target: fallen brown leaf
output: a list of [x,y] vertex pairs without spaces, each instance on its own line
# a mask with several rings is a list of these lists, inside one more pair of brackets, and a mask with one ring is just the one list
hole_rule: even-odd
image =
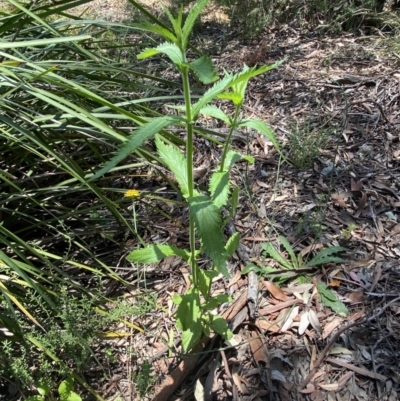
[[288,299],[287,295],[283,292],[281,288],[280,288],[272,282],[270,281],[264,280],[263,283],[264,287],[270,292],[272,296],[279,300],[283,301],[287,301]]
[[364,293],[361,291],[355,291],[347,295],[347,299],[348,297],[351,301],[351,304],[362,303],[364,299]]
[[331,358],[327,358],[326,361],[346,368],[362,375],[376,379],[384,381],[388,380],[387,379],[387,377],[383,375],[373,372],[370,371],[363,368],[360,368],[348,363],[344,362],[339,359]]
[[330,322],[326,324],[323,331],[322,338],[325,339],[340,325],[342,319],[336,318]]

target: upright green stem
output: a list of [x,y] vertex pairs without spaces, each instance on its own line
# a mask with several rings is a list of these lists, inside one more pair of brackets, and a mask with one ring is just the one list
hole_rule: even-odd
[[236,128],[237,120],[238,120],[241,107],[240,105],[237,105],[235,111],[234,117],[230,128],[228,136],[225,143],[221,160],[220,171],[221,172],[225,171],[224,170],[224,166],[226,157],[234,130]]
[[[189,68],[186,66],[182,66],[182,74],[184,95],[186,110],[186,124],[187,136],[186,151],[187,169],[188,185],[189,197],[193,197],[194,193],[193,166],[193,126],[191,104],[189,77]],[[191,255],[191,261],[190,261],[194,286],[197,287],[197,273],[195,253],[195,229],[194,218],[190,215],[189,236]]]

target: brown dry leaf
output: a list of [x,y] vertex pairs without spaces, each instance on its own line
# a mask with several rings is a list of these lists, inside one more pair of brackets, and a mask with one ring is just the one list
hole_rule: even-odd
[[347,299],[348,297],[351,301],[351,304],[362,303],[364,299],[364,293],[361,291],[355,291],[347,295]]
[[255,323],[257,327],[261,330],[264,330],[269,331],[274,333],[278,333],[280,330],[280,328],[277,322],[269,321],[268,321],[264,319],[256,319]]
[[267,356],[266,347],[262,340],[261,339],[259,334],[253,331],[251,334],[252,338],[250,342],[249,341],[251,351],[254,359],[257,364],[257,365],[261,362],[265,364],[266,362],[267,364]]
[[339,194],[332,194],[331,197],[332,201],[336,204],[345,208],[349,207],[348,206],[348,204],[346,202],[345,198],[344,198]]
[[312,401],[323,401],[324,399],[324,395],[320,390],[316,390],[316,391],[310,394],[310,397]]
[[339,359],[333,358],[327,358],[326,361],[343,367],[348,369],[365,376],[384,381],[388,380],[387,379],[387,377],[383,375],[373,372],[363,368],[360,368],[351,364],[345,362]]
[[351,190],[354,191],[361,190],[363,187],[362,181],[359,180],[357,181],[352,178],[351,179]]
[[342,320],[338,318],[334,318],[333,320],[325,325],[323,332],[322,337],[324,340],[340,325],[341,321]]
[[347,382],[354,374],[353,372],[348,372],[342,376],[337,383],[325,384],[319,384],[318,386],[323,389],[327,391],[339,391],[343,389]]
[[310,394],[314,392],[315,390],[315,386],[311,384],[308,384],[306,388],[302,390],[300,390],[300,393],[306,394]]
[[359,319],[364,316],[364,314],[365,310],[364,305],[361,310],[355,313],[351,316],[350,315],[349,320],[357,321]]
[[328,287],[339,287],[341,284],[341,280],[336,279],[338,278],[333,278],[330,282],[329,280]]
[[237,283],[241,278],[241,271],[237,270],[234,276],[230,281],[227,286],[228,288]]
[[393,236],[394,236],[400,233],[400,224],[397,224],[393,226],[390,233],[392,237]]
[[288,299],[287,295],[283,292],[281,288],[280,288],[272,282],[270,281],[264,280],[263,283],[264,287],[269,291],[272,296],[279,300],[283,301],[287,301]]
[[304,248],[300,253],[303,257],[309,253],[309,252],[318,250],[322,248],[323,248],[323,244],[319,244],[321,243],[317,244],[312,244]]
[[232,378],[239,392],[243,394],[243,390],[242,383],[241,379],[238,373],[237,372],[233,372],[232,374]]

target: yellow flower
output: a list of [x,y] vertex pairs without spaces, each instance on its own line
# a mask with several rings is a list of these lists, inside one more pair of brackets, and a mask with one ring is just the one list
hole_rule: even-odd
[[129,189],[131,190],[128,190],[124,193],[124,197],[129,198],[135,198],[140,196],[140,192],[139,191],[134,189]]

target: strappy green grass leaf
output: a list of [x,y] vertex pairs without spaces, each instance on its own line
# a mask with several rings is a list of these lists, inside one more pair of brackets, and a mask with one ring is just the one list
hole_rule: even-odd
[[176,116],[166,116],[162,117],[156,117],[135,131],[123,145],[115,156],[101,169],[88,180],[92,181],[97,179],[108,172],[120,162],[131,154],[147,140],[154,136],[157,133],[164,128],[180,121],[180,118]]

